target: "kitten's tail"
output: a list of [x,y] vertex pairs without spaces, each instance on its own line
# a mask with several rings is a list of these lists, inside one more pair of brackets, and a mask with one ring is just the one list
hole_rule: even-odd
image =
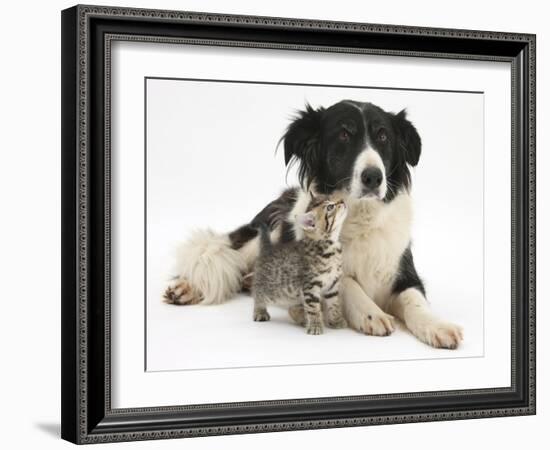
[[260,253],[264,253],[271,250],[273,244],[272,243],[270,235],[270,228],[266,223],[262,222],[261,223],[255,224],[259,232],[260,238]]

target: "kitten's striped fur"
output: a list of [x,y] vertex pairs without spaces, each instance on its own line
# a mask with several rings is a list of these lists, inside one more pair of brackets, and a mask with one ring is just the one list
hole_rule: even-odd
[[266,321],[270,319],[266,305],[275,304],[287,307],[292,318],[301,325],[305,325],[308,334],[321,334],[323,330],[323,308],[328,326],[335,328],[348,326],[343,316],[338,292],[342,270],[342,252],[339,236],[347,211],[344,201],[337,197],[320,196],[313,197],[305,213],[296,217],[296,222],[303,228],[304,236],[302,240],[272,245],[267,226],[262,226],[261,232],[260,254],[255,266],[252,292],[254,299],[254,321]]

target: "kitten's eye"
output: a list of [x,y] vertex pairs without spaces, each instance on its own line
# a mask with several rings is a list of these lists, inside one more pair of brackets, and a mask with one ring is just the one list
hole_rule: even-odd
[[382,129],[378,131],[377,137],[378,141],[382,142],[386,142],[388,138],[387,135],[386,130],[384,129]]
[[350,140],[350,135],[348,131],[344,129],[342,129],[339,133],[339,140],[343,142],[348,143]]
[[327,205],[327,211],[330,211],[334,209],[334,204],[331,204]]

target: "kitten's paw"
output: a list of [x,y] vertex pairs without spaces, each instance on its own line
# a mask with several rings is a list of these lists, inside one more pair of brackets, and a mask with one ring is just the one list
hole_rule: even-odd
[[163,295],[163,299],[165,303],[177,305],[192,305],[200,303],[203,299],[202,294],[197,290],[193,288],[187,280],[181,278],[177,278],[167,287]]
[[270,320],[270,316],[267,310],[260,310],[258,311],[254,311],[254,315],[253,317],[254,321],[259,322],[263,322],[268,321]]
[[417,327],[413,332],[418,339],[432,347],[446,349],[456,349],[463,339],[463,331],[461,327],[452,323],[442,321],[436,318],[435,320],[426,322]]
[[364,315],[361,320],[358,330],[368,335],[379,336],[389,336],[395,330],[394,317],[381,311],[377,312],[370,312]]
[[305,326],[306,324],[305,314],[303,306],[291,306],[288,311],[290,316],[295,323],[300,326]]
[[340,316],[341,317],[337,317],[329,319],[328,319],[327,323],[330,328],[339,329],[348,327],[348,324],[344,317]]
[[320,323],[315,322],[317,323],[313,323],[306,326],[306,333],[310,335],[318,335],[323,334],[323,325]]

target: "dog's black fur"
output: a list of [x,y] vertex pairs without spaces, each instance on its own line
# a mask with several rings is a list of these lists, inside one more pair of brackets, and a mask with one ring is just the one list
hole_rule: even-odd
[[[391,202],[400,191],[410,190],[411,178],[409,166],[417,166],[421,152],[421,139],[415,127],[407,118],[404,110],[396,114],[390,113],[373,104],[346,100],[325,108],[315,109],[308,105],[301,111],[290,125],[283,137],[285,164],[297,163],[299,182],[306,189],[313,185],[318,192],[328,194],[338,190],[349,191],[355,163],[357,158],[367,144],[380,155],[383,162],[388,187],[383,202]],[[258,223],[265,223],[273,228],[276,223],[282,222],[283,226],[281,241],[294,240],[293,228],[286,220],[297,198],[299,188],[287,190],[277,199],[265,207],[251,222],[230,234],[230,238],[233,248],[237,249],[256,236]],[[410,247],[402,255],[399,269],[393,288],[396,294],[408,288],[416,287],[424,294],[424,286],[416,271]]]

